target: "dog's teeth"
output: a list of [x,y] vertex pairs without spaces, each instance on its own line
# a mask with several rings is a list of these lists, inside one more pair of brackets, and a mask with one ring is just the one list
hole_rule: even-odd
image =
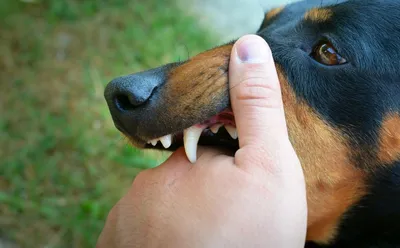
[[162,144],[166,149],[170,147],[172,143],[172,135],[168,135],[161,137],[160,140]]
[[215,135],[217,133],[221,126],[222,128],[223,124],[214,124],[214,125],[210,127],[210,129]]
[[202,132],[204,128],[193,126],[189,128],[184,130],[184,146],[186,154],[188,159],[191,163],[195,163],[197,159],[197,145]]
[[235,127],[231,126],[227,126],[229,125],[225,126],[225,128],[230,135],[233,139],[237,139],[238,138],[237,129]]
[[158,141],[158,139],[154,139],[149,142],[154,146],[156,146],[156,145]]

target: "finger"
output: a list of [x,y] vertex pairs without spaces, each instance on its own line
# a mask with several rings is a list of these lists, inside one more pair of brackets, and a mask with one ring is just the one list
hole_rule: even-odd
[[239,151],[245,149],[242,153],[259,159],[263,157],[267,151],[271,154],[279,147],[289,144],[280,86],[273,58],[269,46],[261,37],[254,35],[246,35],[237,41],[233,47],[231,57],[229,69],[230,93],[230,97],[239,138]]

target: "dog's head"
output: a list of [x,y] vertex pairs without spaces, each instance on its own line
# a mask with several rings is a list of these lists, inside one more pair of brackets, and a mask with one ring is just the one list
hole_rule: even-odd
[[[272,10],[266,13],[265,18],[257,34],[266,40],[272,50],[282,88],[283,99],[290,138],[303,166],[307,187],[309,214],[307,239],[322,243],[329,243],[335,236],[345,213],[368,193],[368,179],[375,171],[392,166],[400,160],[400,2],[393,0],[374,0],[332,1],[308,0]],[[233,151],[238,150],[238,142],[235,136],[235,123],[230,107],[228,81],[228,65],[233,42],[202,53],[184,62],[170,64],[147,71],[116,78],[107,86],[105,94],[115,125],[136,147],[174,150],[183,145],[184,133],[195,137],[201,133],[198,144],[209,146],[222,146]],[[163,143],[148,144],[162,137]],[[227,126],[214,133],[221,124]],[[172,137],[172,144],[167,140]]]

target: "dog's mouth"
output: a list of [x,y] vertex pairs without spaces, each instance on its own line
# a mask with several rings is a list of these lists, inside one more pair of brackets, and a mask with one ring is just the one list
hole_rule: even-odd
[[196,124],[177,133],[164,135],[164,136],[154,139],[148,141],[145,148],[148,148],[173,151],[182,146],[184,146],[187,157],[193,164],[197,159],[197,145],[206,146],[215,146],[234,151],[238,150],[238,136],[233,114],[232,110],[229,108],[222,112],[200,123]]

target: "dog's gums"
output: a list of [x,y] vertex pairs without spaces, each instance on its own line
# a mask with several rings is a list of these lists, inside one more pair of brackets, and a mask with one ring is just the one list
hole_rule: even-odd
[[192,163],[195,163],[197,159],[197,148],[200,138],[203,137],[217,136],[219,130],[223,126],[232,139],[236,140],[238,137],[237,131],[232,111],[228,109],[222,112],[199,124],[196,124],[184,130],[180,133],[176,134],[169,134],[159,138],[153,139],[147,142],[148,146],[146,147],[157,147],[158,141],[160,141],[161,145],[166,149],[170,148],[173,143],[177,144],[179,146],[183,143],[188,160]]

